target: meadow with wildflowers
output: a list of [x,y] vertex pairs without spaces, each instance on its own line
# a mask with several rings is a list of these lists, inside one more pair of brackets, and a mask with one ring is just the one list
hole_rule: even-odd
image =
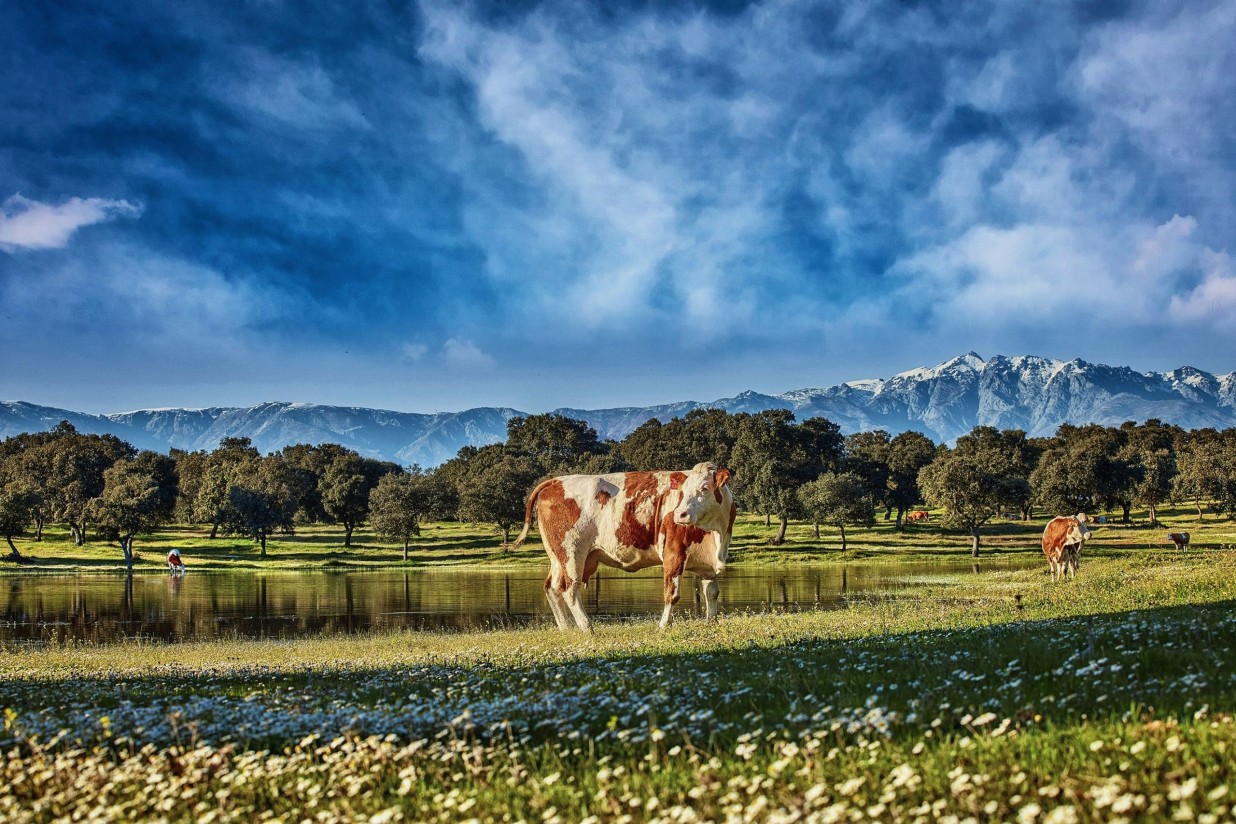
[[724,617],[716,624],[687,620],[660,634],[651,622],[610,623],[589,637],[537,628],[446,634],[411,632],[279,642],[139,643],[9,650],[0,658],[1,818],[8,820],[146,819],[191,820],[691,821],[712,820],[1081,822],[1127,820],[1230,820],[1233,810],[1236,684],[1236,552],[1211,550],[1196,553],[1128,552],[1087,560],[1077,581],[1053,586],[1041,570],[985,573],[851,600],[843,610]]

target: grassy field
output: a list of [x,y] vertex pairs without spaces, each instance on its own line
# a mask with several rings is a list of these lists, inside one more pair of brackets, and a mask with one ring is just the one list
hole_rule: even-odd
[[[178,547],[190,568],[314,568],[480,564],[497,566],[544,562],[544,551],[534,529],[529,541],[519,550],[503,550],[500,534],[482,524],[430,523],[411,546],[409,562],[402,561],[402,545],[383,542],[363,527],[353,535],[353,548],[344,548],[339,527],[316,525],[299,527],[295,534],[270,539],[267,559],[262,559],[254,542],[238,537],[209,538],[205,527],[185,525],[170,526],[153,535],[140,537],[136,544],[138,571],[164,571],[167,550]],[[792,521],[784,546],[772,546],[769,542],[776,531],[757,516],[742,515],[736,523],[731,559],[733,563],[790,563],[806,561],[893,561],[965,558],[969,556],[969,536],[940,528],[938,522],[909,526],[901,532],[881,520],[874,528],[847,528],[847,550],[841,553],[837,531],[824,528],[818,541],[810,524]],[[1199,525],[1192,509],[1161,510],[1162,527],[1149,528],[1143,511],[1127,526],[1114,523],[1100,527],[1085,552],[1098,556],[1126,550],[1166,549],[1172,545],[1164,537],[1169,530],[1190,531],[1197,549],[1236,548],[1236,521],[1210,515]],[[76,548],[62,526],[49,526],[42,542],[20,537],[14,540],[26,561],[19,564],[0,559],[0,574],[79,571],[123,571],[120,546],[96,539]],[[1046,517],[1027,522],[1001,520],[984,527],[982,554],[987,557],[1042,553],[1039,543]]]
[[296,641],[74,646],[0,654],[1,770],[0,819],[45,821],[97,815],[114,820],[661,820],[961,821],[1076,822],[1134,820],[1231,821],[1236,761],[1236,551],[1206,548],[1185,555],[1137,546],[1086,555],[1077,581],[1053,586],[1039,570],[950,577],[904,594],[858,599],[837,611],[726,617],[714,625],[689,620],[662,634],[649,621],[602,626],[593,638],[535,629],[453,634],[404,633]]

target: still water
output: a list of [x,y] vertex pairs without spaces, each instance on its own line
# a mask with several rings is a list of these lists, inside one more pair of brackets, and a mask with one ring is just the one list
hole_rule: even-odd
[[[502,571],[450,568],[416,570],[325,572],[191,572],[177,579],[166,575],[48,575],[0,578],[0,643],[43,643],[73,640],[103,643],[138,637],[174,641],[220,638],[281,638],[400,629],[443,630],[525,624],[552,621],[543,593],[543,572],[534,568]],[[928,564],[836,564],[733,568],[720,580],[722,612],[819,609],[836,608],[847,598],[867,591],[908,588],[945,575],[970,575],[998,569],[1024,568],[1037,560],[987,561],[980,566]],[[659,617],[661,605],[660,569],[633,574],[601,571],[584,592],[587,610],[600,621]],[[702,614],[696,580],[688,575],[676,615]]]

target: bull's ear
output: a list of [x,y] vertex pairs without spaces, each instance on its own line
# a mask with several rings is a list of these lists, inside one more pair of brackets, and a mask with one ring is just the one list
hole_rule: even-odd
[[723,468],[717,470],[714,474],[714,486],[719,489],[724,486],[729,480],[731,476],[729,470]]

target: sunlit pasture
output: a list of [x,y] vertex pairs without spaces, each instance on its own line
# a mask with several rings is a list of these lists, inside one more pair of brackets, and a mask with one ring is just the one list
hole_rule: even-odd
[[[531,538],[519,550],[503,547],[501,534],[491,525],[436,521],[425,525],[420,536],[412,540],[408,562],[402,560],[402,545],[382,541],[364,526],[354,533],[352,548],[344,547],[341,527],[316,524],[298,526],[294,534],[273,536],[263,560],[254,542],[238,536],[209,537],[208,526],[173,524],[136,540],[136,572],[166,571],[166,553],[173,547],[180,550],[189,569],[276,569],[464,565],[506,566],[544,563],[546,556],[534,529]],[[760,515],[741,514],[736,522],[730,560],[734,563],[791,563],[803,561],[835,561],[894,562],[938,560],[947,562],[969,560],[970,536],[941,527],[937,511],[931,521],[896,530],[893,522],[878,519],[874,528],[847,527],[847,549],[842,552],[837,530],[822,526],[817,540],[812,523],[791,520],[785,545],[772,545],[777,525],[768,526]],[[1193,510],[1183,507],[1160,509],[1160,527],[1149,527],[1145,512],[1134,511],[1131,525],[1120,524],[1114,515],[1096,530],[1084,553],[1091,558],[1126,550],[1163,550],[1173,546],[1166,536],[1169,531],[1190,530],[1196,550],[1236,548],[1236,520],[1209,514],[1199,523]],[[124,572],[120,547],[94,536],[82,547],[74,546],[62,525],[47,526],[40,542],[27,535],[14,539],[26,562],[0,561],[0,575],[47,571]],[[998,518],[983,527],[981,558],[1041,557],[1040,538],[1045,522],[1056,513],[1044,513],[1029,522]]]
[[1184,553],[1129,547],[1088,554],[1077,581],[1053,585],[1039,568],[930,580],[911,591],[854,598],[837,611],[724,616],[716,625],[689,619],[660,634],[651,621],[604,625],[591,637],[536,628],[466,633],[395,633],[282,642],[140,643],[10,650],[0,658],[0,703],[4,714],[1,818],[48,821],[94,814],[114,819],[251,820],[264,815],[297,820],[641,820],[988,821],[1228,820],[1233,807],[1236,677],[1236,552],[1211,547]]

